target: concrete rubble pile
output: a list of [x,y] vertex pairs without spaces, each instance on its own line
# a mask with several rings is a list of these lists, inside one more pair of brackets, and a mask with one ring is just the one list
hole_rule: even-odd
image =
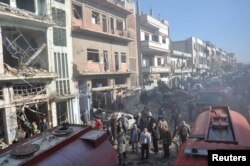
[[4,64],[5,70],[6,73],[4,74],[7,74],[11,76],[34,76],[35,74],[44,73],[48,73],[48,71],[43,69],[38,69],[30,67],[22,66],[22,67],[18,69],[11,67],[7,64]]

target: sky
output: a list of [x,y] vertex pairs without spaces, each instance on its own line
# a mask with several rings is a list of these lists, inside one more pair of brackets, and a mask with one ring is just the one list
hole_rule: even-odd
[[245,63],[250,63],[250,0],[139,0],[140,4],[140,12],[147,13],[149,14],[150,9],[152,9],[153,16],[158,18],[165,19],[169,22],[170,30],[170,36],[173,41],[182,40],[186,39],[192,36],[200,38],[200,39],[212,42],[216,47],[221,48],[227,52],[231,52],[235,53],[238,61]]

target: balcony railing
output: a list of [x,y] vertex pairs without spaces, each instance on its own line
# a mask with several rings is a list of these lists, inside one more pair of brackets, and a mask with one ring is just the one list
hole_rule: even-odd
[[0,5],[0,18],[1,18],[18,21],[18,20],[22,19],[25,20],[25,24],[29,24],[31,22],[35,22],[40,23],[36,25],[39,26],[44,26],[46,27],[54,25],[54,23],[50,16],[46,14],[47,15],[41,16],[36,14],[32,12],[21,9],[11,7],[8,5]]
[[188,68],[182,68],[184,69],[179,68],[175,68],[174,71],[176,73],[180,73],[178,74],[183,73],[188,73],[192,72],[192,69],[187,67]]
[[162,66],[151,66],[149,67],[142,67],[142,72],[149,73],[153,73],[151,74],[156,73],[167,73],[171,71],[170,67]]
[[160,32],[161,30],[163,34],[164,33],[168,34],[168,23],[165,21],[159,20],[149,15],[145,14],[144,14],[140,16],[140,22],[142,25],[149,26],[156,29],[161,29]]
[[115,37],[131,39],[135,39],[136,37],[136,33],[132,29],[120,30],[115,29],[113,30],[103,26],[102,24],[95,24],[89,21],[90,20],[82,19],[77,19],[73,17],[72,20],[72,25],[74,28],[78,28],[90,31],[95,33],[95,32],[102,35],[107,35]]
[[141,41],[141,46],[143,51],[151,50],[158,51],[167,52],[171,51],[169,49],[169,45],[160,43],[159,42],[151,41]]

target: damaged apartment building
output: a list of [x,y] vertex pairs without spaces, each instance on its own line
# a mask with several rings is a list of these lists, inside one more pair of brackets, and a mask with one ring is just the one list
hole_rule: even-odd
[[153,17],[151,9],[150,15],[142,13],[139,17],[140,31],[140,39],[142,59],[142,65],[143,85],[147,90],[151,89],[157,86],[157,80],[169,78],[171,74],[171,69],[170,65],[171,61],[170,56],[170,46],[169,25],[166,20],[163,20]]
[[72,29],[73,51],[73,68],[75,84],[79,91],[79,97],[80,109],[101,108],[106,109],[110,109],[114,108],[121,103],[125,94],[133,88],[138,86],[138,58],[137,51],[136,28],[136,23],[135,4],[130,0],[74,0],[72,3]]
[[[49,0],[26,0],[25,2],[20,0],[0,0],[0,88],[0,140],[10,145],[15,140],[23,138],[19,137],[28,123],[36,122],[38,125],[45,117],[50,127],[56,126],[61,119],[57,116],[58,112],[57,107],[67,108],[69,104],[59,104],[68,99],[67,96],[62,94],[69,94],[69,77],[66,70],[67,54],[62,52],[67,48],[53,46],[61,42],[58,38],[53,38],[53,30],[59,37],[64,30],[54,22],[57,11],[53,6],[58,6],[63,8],[64,5],[62,0],[53,1]],[[57,91],[54,91],[55,87],[57,87]],[[61,6],[57,4],[62,4]]]

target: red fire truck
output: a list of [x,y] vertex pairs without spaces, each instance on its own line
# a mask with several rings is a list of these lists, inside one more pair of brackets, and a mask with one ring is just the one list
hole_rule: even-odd
[[190,136],[188,140],[182,145],[179,153],[175,162],[175,166],[204,166],[208,165],[208,150],[218,150],[216,149],[225,150],[250,150],[250,127],[245,117],[239,113],[230,109],[228,106],[212,106],[208,111],[203,112],[198,116],[194,125]]

